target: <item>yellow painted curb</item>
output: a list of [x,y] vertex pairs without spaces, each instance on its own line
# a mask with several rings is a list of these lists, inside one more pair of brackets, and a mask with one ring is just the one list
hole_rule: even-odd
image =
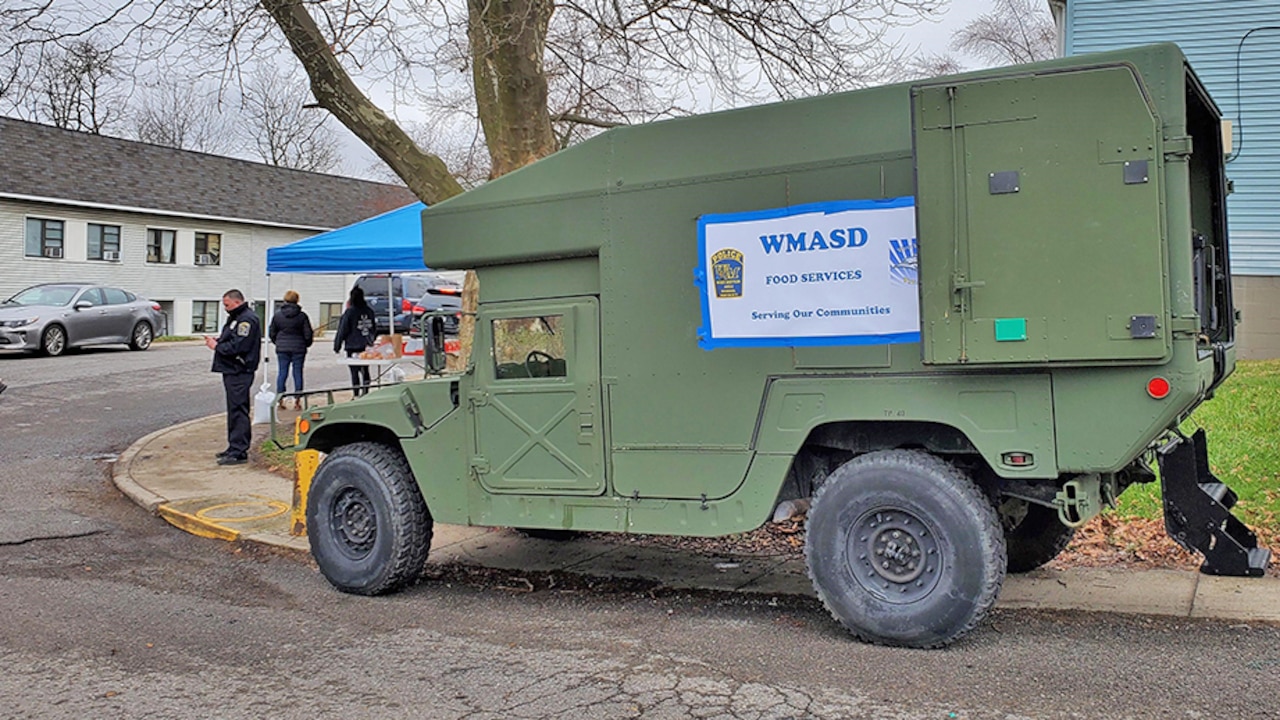
[[156,508],[161,517],[174,526],[197,536],[228,541],[237,541],[240,537],[239,531],[218,525],[196,516],[176,510],[167,504],[163,504]]

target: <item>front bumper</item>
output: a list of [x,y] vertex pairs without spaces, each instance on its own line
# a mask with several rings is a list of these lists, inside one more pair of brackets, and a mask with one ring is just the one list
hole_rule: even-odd
[[39,348],[39,334],[28,326],[23,328],[0,328],[0,350],[33,350]]

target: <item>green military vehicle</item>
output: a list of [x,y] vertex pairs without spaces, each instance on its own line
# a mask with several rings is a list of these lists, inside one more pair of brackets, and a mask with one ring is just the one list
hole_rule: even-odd
[[1223,136],[1219,111],[1175,45],[1164,44],[615,129],[423,212],[424,258],[432,268],[474,268],[480,281],[473,350],[465,372],[434,375],[309,413],[301,445],[327,454],[312,480],[306,518],[313,555],[326,578],[341,591],[370,595],[394,591],[419,578],[435,523],[715,537],[759,528],[785,500],[809,500],[805,555],[817,595],[840,623],[864,641],[916,647],[944,646],[975,626],[994,603],[1006,572],[1026,572],[1054,558],[1082,524],[1134,483],[1154,480],[1158,460],[1171,536],[1205,556],[1205,573],[1261,575],[1270,555],[1229,511],[1236,497],[1209,470],[1203,433],[1185,437],[1178,424],[1233,371],[1235,333],[1227,249]]

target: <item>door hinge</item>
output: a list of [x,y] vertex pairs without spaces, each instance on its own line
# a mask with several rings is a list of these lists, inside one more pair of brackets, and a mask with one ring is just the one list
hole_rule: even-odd
[[473,456],[470,461],[470,466],[474,474],[478,476],[488,474],[490,471],[490,466],[487,458],[480,456]]
[[1191,137],[1187,136],[1166,139],[1163,144],[1164,155],[1166,159],[1176,159],[1188,157],[1193,153],[1193,142]]

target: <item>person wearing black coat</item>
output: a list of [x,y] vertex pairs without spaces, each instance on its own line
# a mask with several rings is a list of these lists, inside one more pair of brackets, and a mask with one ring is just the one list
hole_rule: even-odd
[[246,463],[252,437],[250,392],[260,357],[261,326],[258,318],[246,301],[241,291],[233,289],[224,294],[221,303],[229,316],[219,337],[205,336],[206,346],[214,351],[211,371],[222,375],[227,411],[227,426],[228,448],[215,457],[220,466]]
[[[286,383],[292,367],[295,393],[301,393],[304,389],[303,368],[308,348],[312,345],[314,333],[309,317],[298,304],[300,297],[296,291],[288,290],[283,297],[283,303],[272,318],[269,327],[269,339],[276,347],[278,366],[276,385],[277,396],[282,396],[286,388]],[[294,404],[295,408],[301,408],[301,397],[297,397]],[[285,401],[283,397],[279,399],[279,406],[284,409]]]
[[[345,347],[348,358],[355,356],[373,344],[375,339],[375,313],[365,300],[364,291],[357,286],[351,289],[347,308],[341,317],[334,341],[334,353],[339,352]],[[368,365],[351,365],[349,369],[353,388],[353,394],[357,397],[367,393],[371,381]]]

